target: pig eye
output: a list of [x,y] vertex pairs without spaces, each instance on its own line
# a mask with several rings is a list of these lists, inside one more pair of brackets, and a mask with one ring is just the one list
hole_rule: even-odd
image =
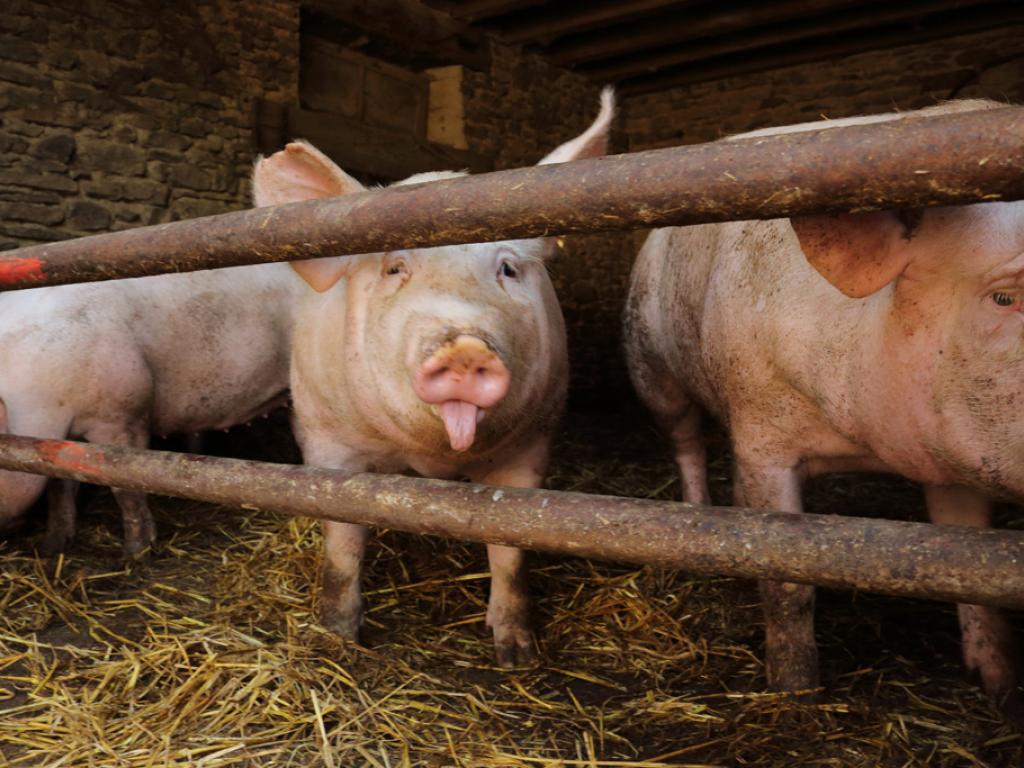
[[385,266],[384,274],[388,276],[403,275],[408,274],[408,270],[404,261],[399,260],[391,262]]
[[508,259],[501,262],[500,273],[504,278],[516,279],[520,275],[518,270]]
[[999,306],[1004,307],[1012,306],[1016,302],[1016,298],[1014,295],[998,291],[991,295],[992,300]]

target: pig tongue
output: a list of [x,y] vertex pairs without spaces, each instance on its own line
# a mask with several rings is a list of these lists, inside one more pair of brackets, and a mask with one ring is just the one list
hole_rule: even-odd
[[478,420],[478,407],[474,404],[458,400],[444,401],[440,406],[440,414],[446,429],[452,449],[456,451],[465,451],[471,447],[475,438],[476,425]]

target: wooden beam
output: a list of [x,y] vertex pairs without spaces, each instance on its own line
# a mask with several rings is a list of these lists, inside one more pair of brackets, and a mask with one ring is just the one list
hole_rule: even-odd
[[505,42],[520,43],[550,41],[563,35],[580,33],[595,28],[637,17],[655,10],[659,10],[668,6],[684,6],[698,4],[704,0],[633,0],[629,2],[621,2],[617,0],[607,0],[606,2],[588,5],[584,10],[568,10],[563,6],[555,6],[556,14],[534,18],[513,26],[504,26],[498,30],[498,34]]
[[385,40],[412,49],[441,63],[453,64],[457,63],[479,71],[488,71],[490,67],[489,43],[485,34],[448,15],[433,9],[416,0],[303,0],[303,5],[314,11],[336,19],[372,37]]
[[259,152],[269,154],[280,149],[290,140],[307,139],[345,170],[358,175],[367,175],[388,181],[399,180],[424,171],[467,169],[474,172],[486,172],[494,169],[493,159],[471,152],[431,143],[404,132],[381,126],[371,126],[340,114],[289,107],[270,102],[258,101],[255,121]]
[[626,96],[662,91],[677,87],[830,59],[836,59],[869,51],[892,48],[971,34],[1001,27],[1024,25],[1024,8],[1015,1],[975,6],[956,19],[910,28],[871,30],[843,40],[822,40],[802,45],[798,48],[770,48],[742,59],[723,58],[679,71],[625,81],[619,85],[619,92]]
[[466,2],[462,2],[452,8],[451,15],[456,18],[471,23],[503,15],[527,8],[543,4],[546,0],[470,0]]
[[581,67],[579,71],[599,83],[616,82],[641,75],[654,73],[667,67],[702,61],[727,54],[733,54],[784,43],[798,43],[808,38],[818,37],[905,21],[970,5],[964,0],[930,0],[903,5],[874,6],[870,9],[858,9],[836,14],[827,14],[804,21],[797,21],[774,27],[761,28],[751,34],[741,34],[724,38],[714,38],[705,43],[682,45],[650,54],[631,57],[620,62],[590,67]]
[[575,65],[590,61],[614,58],[635,51],[736,32],[763,24],[773,24],[810,15],[863,5],[863,0],[790,0],[786,2],[758,3],[735,7],[726,6],[726,10],[713,11],[697,17],[676,13],[664,13],[646,21],[619,28],[597,35],[590,35],[578,40],[554,45],[545,52],[548,59],[558,66]]

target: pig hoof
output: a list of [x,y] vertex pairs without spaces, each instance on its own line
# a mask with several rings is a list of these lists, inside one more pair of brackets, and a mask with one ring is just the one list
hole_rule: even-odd
[[1018,684],[1015,670],[1011,668],[1003,669],[1004,675],[996,679],[982,679],[982,687],[990,698],[997,706],[1009,723],[1022,732],[1024,732],[1024,687]]
[[62,531],[58,532],[49,532],[45,535],[38,548],[39,554],[44,557],[55,557],[67,551],[68,546],[72,540],[72,536]]
[[155,524],[151,516],[148,512],[135,521],[126,518],[125,537],[123,548],[124,556],[128,559],[139,559],[145,556],[155,543],[157,537]]
[[350,642],[358,642],[359,629],[362,623],[362,609],[353,611],[343,611],[325,608],[321,613],[320,623],[331,632]]
[[125,558],[135,560],[145,557],[150,551],[156,540],[155,528],[151,520],[147,530],[138,535],[127,535],[123,547],[123,551]]
[[820,686],[820,682],[816,660],[811,662],[799,655],[788,655],[784,658],[779,659],[777,655],[767,663],[767,677],[768,687],[775,691],[800,693],[802,698],[811,699],[816,695]]
[[1020,732],[1024,733],[1024,695],[1022,695],[1022,691],[1018,688],[1005,696],[999,703],[999,707],[1007,721],[1010,724]]
[[495,636],[495,656],[498,665],[503,668],[512,668],[526,666],[534,664],[538,658],[532,634],[527,630],[516,630],[502,637]]
[[125,559],[132,560],[139,560],[144,558],[151,549],[151,544],[133,539],[128,539],[124,542],[123,549],[123,555]]

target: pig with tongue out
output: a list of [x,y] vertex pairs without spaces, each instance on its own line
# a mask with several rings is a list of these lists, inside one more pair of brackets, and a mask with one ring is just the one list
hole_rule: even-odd
[[[296,319],[291,376],[296,432],[306,464],[355,471],[397,472],[411,469],[428,477],[537,488],[547,467],[549,444],[565,401],[568,369],[564,323],[544,262],[554,249],[547,239],[440,247],[295,262],[291,265],[318,292],[309,296]],[[361,185],[313,147],[299,141],[256,164],[253,193],[262,206],[361,191]],[[516,666],[535,658],[529,625],[524,554],[515,548],[487,545],[493,580],[486,619],[494,634],[497,660],[503,666]],[[324,522],[325,550],[321,618],[326,627],[349,639],[356,639],[363,611],[359,577],[368,530],[360,525]],[[603,92],[599,116],[587,131],[553,151],[541,163],[557,163],[604,154],[613,110],[612,93]],[[450,172],[414,175],[402,184],[454,177]]]

